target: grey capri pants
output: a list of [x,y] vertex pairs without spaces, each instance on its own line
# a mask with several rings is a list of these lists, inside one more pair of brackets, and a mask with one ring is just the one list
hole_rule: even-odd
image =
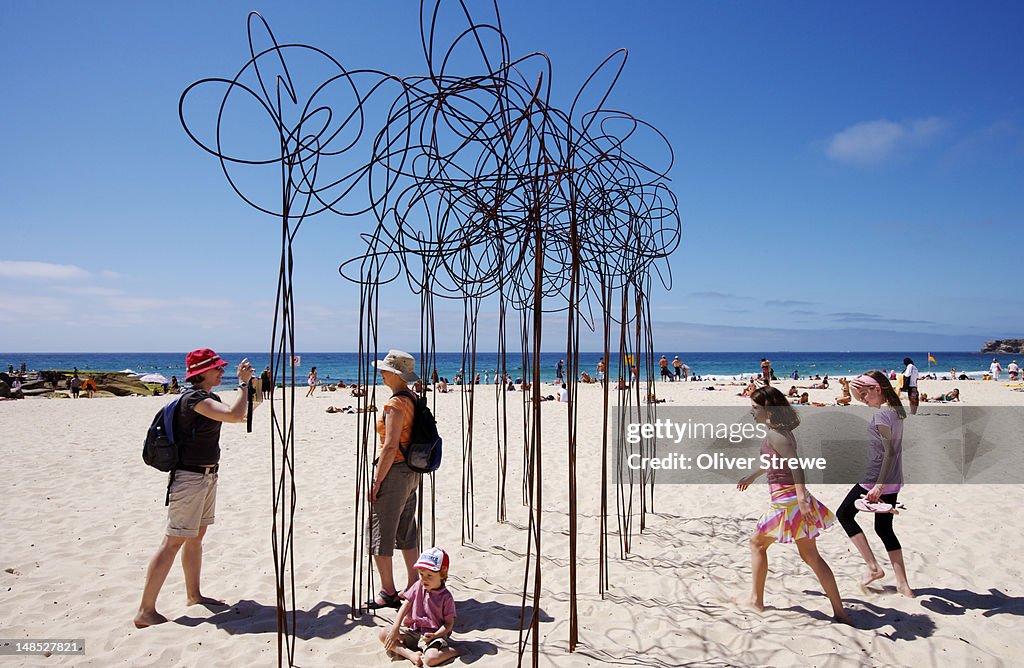
[[370,506],[371,544],[371,555],[391,557],[396,547],[400,550],[417,548],[418,533],[416,520],[417,508],[417,492],[422,474],[414,472],[406,466],[404,462],[393,462],[378,491],[377,500]]

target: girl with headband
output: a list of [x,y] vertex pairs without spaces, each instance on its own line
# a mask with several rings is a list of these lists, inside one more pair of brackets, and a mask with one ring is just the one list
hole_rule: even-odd
[[[908,583],[901,545],[893,530],[894,513],[890,512],[896,506],[898,494],[903,484],[902,461],[902,444],[904,420],[907,414],[897,394],[884,374],[875,369],[856,377],[851,383],[853,395],[858,401],[877,409],[869,424],[871,457],[867,471],[861,482],[852,488],[837,511],[837,518],[866,563],[868,571],[862,583],[866,585],[883,577],[885,573],[879,565],[855,516],[862,507],[874,512],[874,529],[886,548],[896,578],[898,591],[909,598],[915,595]],[[881,500],[889,506],[873,506]]]

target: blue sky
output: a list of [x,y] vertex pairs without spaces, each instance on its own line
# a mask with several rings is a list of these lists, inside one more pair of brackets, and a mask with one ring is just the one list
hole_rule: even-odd
[[[1024,182],[1024,101],[1019,73],[1024,51],[1019,35],[1024,9],[1017,3],[858,3],[558,2],[524,0],[504,4],[502,20],[514,57],[542,51],[553,61],[552,102],[565,109],[590,71],[618,47],[629,48],[629,60],[609,103],[651,123],[669,139],[676,156],[670,176],[682,219],[682,244],[670,259],[673,286],[653,292],[656,348],[678,350],[974,350],[987,338],[1024,337],[1024,292],[1019,289]],[[232,76],[247,61],[246,13],[260,9],[280,41],[318,45],[349,68],[377,68],[403,77],[424,73],[416,3],[385,0],[372,3],[1,3],[0,77],[7,101],[0,109],[5,144],[1,159],[0,351],[175,351],[205,345],[230,351],[268,348],[281,234],[276,220],[248,208],[230,189],[216,161],[190,141],[178,123],[178,99],[187,84],[206,76]],[[296,240],[297,347],[301,350],[354,350],[359,295],[336,271],[353,254],[370,220],[321,216],[306,221]],[[418,349],[417,300],[396,286],[389,292],[388,345]],[[438,306],[444,349],[458,350],[463,307],[449,301]],[[545,349],[555,350],[564,337],[558,317],[551,317]],[[493,317],[483,317],[483,341],[495,339]],[[487,4],[472,3],[473,14],[488,16]],[[241,136],[268,138],[254,125]],[[596,337],[585,337],[584,347],[597,350]]]

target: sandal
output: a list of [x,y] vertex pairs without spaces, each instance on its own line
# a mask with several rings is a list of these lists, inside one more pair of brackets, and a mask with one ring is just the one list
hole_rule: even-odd
[[[385,608],[390,608],[397,609],[401,607],[401,601],[397,591],[393,593],[389,594],[383,590],[380,590],[374,599],[368,601],[364,604],[367,609],[373,610]],[[383,603],[379,603],[378,600],[383,601]]]
[[884,502],[871,502],[862,497],[862,498],[856,500],[854,505],[857,510],[870,513],[888,513],[897,514],[897,512],[892,505]]

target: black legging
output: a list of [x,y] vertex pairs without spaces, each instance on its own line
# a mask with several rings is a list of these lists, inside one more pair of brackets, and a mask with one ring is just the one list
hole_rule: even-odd
[[[850,538],[864,532],[854,518],[859,511],[854,504],[862,495],[866,494],[866,490],[859,485],[855,485],[850,491],[838,509],[836,516]],[[894,515],[890,513],[874,513],[874,529],[889,553],[901,549],[900,543],[893,530],[893,521]],[[896,506],[898,493],[881,494],[881,501]]]

